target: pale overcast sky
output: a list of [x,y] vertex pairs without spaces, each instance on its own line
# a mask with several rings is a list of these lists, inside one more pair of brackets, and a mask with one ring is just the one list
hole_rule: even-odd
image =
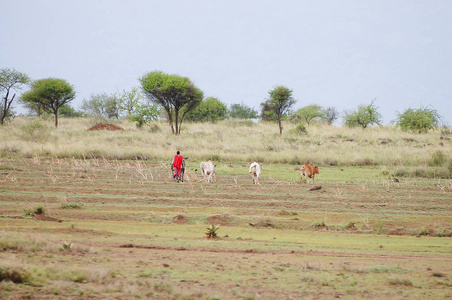
[[293,96],[297,101],[295,109],[311,104],[318,104],[324,107],[333,106],[340,111],[356,109],[359,104],[369,104],[374,97],[385,124],[396,118],[396,113],[406,109],[430,106],[437,110],[447,124],[452,125],[452,0],[380,0],[376,1],[356,0],[277,1],[255,0],[194,0],[160,1],[148,0],[0,0],[0,68],[13,68],[35,79],[54,77],[65,79],[75,87],[78,96],[71,105],[77,109],[91,94],[110,93],[139,86],[138,78],[148,72],[157,70],[189,77],[204,93],[205,97],[214,96],[228,105],[242,102],[258,110],[272,88],[283,85],[293,90]]

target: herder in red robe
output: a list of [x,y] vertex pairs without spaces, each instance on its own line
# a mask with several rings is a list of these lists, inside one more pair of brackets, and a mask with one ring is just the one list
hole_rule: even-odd
[[179,181],[181,177],[181,169],[182,165],[183,157],[184,156],[180,155],[180,151],[177,151],[177,153],[174,157],[172,164],[172,167],[174,171],[173,179],[174,177],[179,183]]

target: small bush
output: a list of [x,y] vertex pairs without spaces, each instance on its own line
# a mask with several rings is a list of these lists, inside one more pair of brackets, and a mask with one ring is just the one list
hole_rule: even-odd
[[315,228],[326,227],[326,223],[323,221],[317,221],[315,222],[314,222],[312,226]]
[[412,282],[411,281],[407,279],[392,278],[388,280],[388,283],[391,285],[400,285],[409,286],[413,286]]
[[419,232],[419,236],[426,236],[430,234],[428,233],[430,233],[428,229],[424,228]]
[[44,142],[48,140],[50,136],[50,128],[42,123],[40,120],[32,120],[26,124],[21,126],[20,128],[22,132],[21,136],[25,139],[37,142]]
[[149,132],[154,133],[156,133],[162,131],[162,130],[159,125],[155,123],[150,123],[152,124],[148,124],[149,130],[148,128]]
[[35,214],[40,215],[44,214],[44,210],[45,211],[43,206],[38,206],[37,208],[36,206],[35,213]]
[[299,135],[306,135],[308,133],[306,128],[303,124],[299,124],[294,128],[294,132]]
[[61,209],[79,209],[83,208],[83,204],[62,204],[61,207]]
[[69,242],[65,241],[60,245],[60,249],[63,251],[69,251],[71,250],[73,246],[72,242]]
[[444,135],[451,135],[452,133],[452,129],[451,127],[443,126],[441,129],[441,134]]
[[14,283],[24,283],[28,281],[29,277],[28,273],[20,269],[10,269],[3,267],[1,268],[0,269],[0,281],[11,281]]
[[447,233],[443,231],[444,232],[437,232],[436,235],[438,237],[447,237]]
[[445,274],[440,272],[435,272],[431,275],[434,277],[436,277],[440,278],[445,277]]
[[350,229],[356,228],[355,223],[356,222],[351,221],[343,228]]
[[205,234],[207,238],[217,238],[217,232],[220,226],[221,225],[211,225],[207,228],[207,232]]
[[452,176],[452,159],[450,159],[447,165],[447,169],[449,173],[449,176]]
[[37,207],[32,210],[24,210],[26,215],[43,215],[45,214],[45,210],[43,206],[39,206]]
[[432,155],[430,163],[431,166],[440,166],[444,165],[447,161],[447,157],[442,150],[436,150]]

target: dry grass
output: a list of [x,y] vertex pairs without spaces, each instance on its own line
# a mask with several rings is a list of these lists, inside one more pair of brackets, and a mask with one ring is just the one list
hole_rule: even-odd
[[[125,131],[88,131],[95,121],[88,119],[61,119],[58,129],[53,128],[51,120],[16,118],[9,124],[0,128],[0,156],[40,157],[47,156],[66,158],[149,159],[154,161],[168,160],[176,150],[180,150],[193,161],[209,160],[229,162],[243,162],[258,161],[262,163],[278,163],[298,165],[308,161],[314,162],[319,165],[344,166],[352,165],[356,166],[379,165],[390,167],[393,175],[398,168],[410,167],[433,168],[440,174],[447,174],[452,154],[452,140],[440,140],[441,134],[439,130],[420,135],[401,131],[391,126],[364,129],[339,127],[323,125],[308,127],[308,135],[297,135],[294,130],[295,125],[286,122],[283,135],[279,136],[276,124],[270,123],[260,123],[252,124],[230,120],[215,124],[205,123],[199,124],[187,123],[183,125],[181,136],[173,136],[167,123],[157,122],[144,129],[137,129],[134,124],[126,121],[117,122]],[[448,159],[440,165],[432,166],[432,154],[439,151]]]

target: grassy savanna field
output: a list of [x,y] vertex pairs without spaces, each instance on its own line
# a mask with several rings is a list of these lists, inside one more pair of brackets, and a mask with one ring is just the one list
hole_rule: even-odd
[[[449,132],[441,129],[425,134],[406,133],[392,127],[357,129],[328,126],[310,126],[307,135],[298,135],[287,122],[282,137],[278,133],[277,125],[231,121],[214,124],[184,124],[181,136],[173,136],[165,123],[156,123],[142,130],[127,122],[118,122],[125,131],[87,131],[95,122],[88,119],[61,119],[58,130],[52,127],[52,121],[19,118],[0,129],[0,297],[43,299],[51,298],[254,299],[344,298],[437,299],[452,297],[452,184],[451,175],[452,143]],[[185,183],[172,182],[169,164],[177,149],[188,157]],[[308,160],[320,167],[315,184],[323,187],[319,190],[309,191],[314,183],[302,183],[296,167]],[[215,181],[209,184],[201,180],[199,162],[210,158],[218,165]],[[247,167],[255,160],[263,164],[260,185],[253,185]],[[219,224],[218,239],[207,239],[205,235],[208,226]],[[400,182],[392,182],[392,176],[396,176]]]

